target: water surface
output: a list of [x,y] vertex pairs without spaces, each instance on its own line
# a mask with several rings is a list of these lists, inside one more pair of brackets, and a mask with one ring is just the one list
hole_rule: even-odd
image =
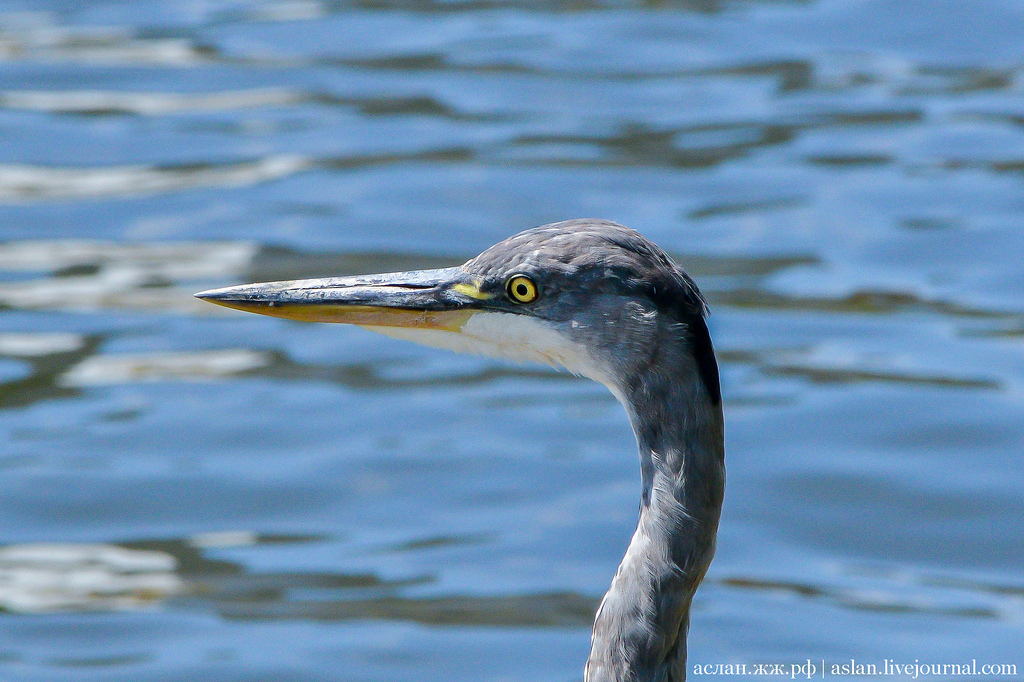
[[296,324],[221,310],[191,299],[194,291],[239,282],[451,265],[523,228],[569,217],[600,216],[638,228],[675,255],[709,298],[726,399],[728,487],[717,558],[693,605],[691,665],[822,662],[1015,664],[1024,679],[1024,303],[1024,39],[1024,8],[1010,0],[551,2],[9,2],[0,13],[0,680],[581,680],[590,623],[635,524],[639,482],[633,438],[621,408],[602,387],[555,372],[416,347],[340,326]]

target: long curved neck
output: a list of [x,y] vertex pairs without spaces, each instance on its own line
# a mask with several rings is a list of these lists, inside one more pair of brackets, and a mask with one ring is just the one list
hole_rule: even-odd
[[722,406],[699,379],[699,370],[689,357],[682,370],[660,371],[665,365],[649,366],[621,392],[638,440],[643,489],[638,527],[596,616],[591,653],[585,672],[585,682],[637,682],[651,680],[679,682],[685,679],[687,634],[691,599],[712,560],[725,482]]

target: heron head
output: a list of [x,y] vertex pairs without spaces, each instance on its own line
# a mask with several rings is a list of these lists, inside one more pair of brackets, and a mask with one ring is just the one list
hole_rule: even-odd
[[200,292],[197,297],[223,306],[290,319],[356,324],[387,335],[457,351],[557,365],[605,384],[621,399],[630,378],[648,367],[663,365],[666,353],[690,354],[693,366],[714,399],[718,392],[717,367],[706,367],[714,358],[703,317],[707,309],[694,283],[661,249],[635,231],[605,220],[571,220],[527,230],[495,245],[461,266],[436,270],[254,284]]

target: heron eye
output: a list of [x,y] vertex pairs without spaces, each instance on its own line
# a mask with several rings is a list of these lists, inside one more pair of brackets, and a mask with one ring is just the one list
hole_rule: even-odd
[[521,303],[529,303],[534,301],[538,296],[538,290],[536,284],[529,278],[523,275],[515,275],[508,280],[506,284],[506,290],[508,295],[514,302]]

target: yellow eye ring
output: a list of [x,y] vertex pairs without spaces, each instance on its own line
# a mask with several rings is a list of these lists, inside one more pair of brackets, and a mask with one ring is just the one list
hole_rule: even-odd
[[506,281],[506,292],[510,299],[518,303],[530,303],[537,299],[538,295],[538,289],[535,283],[528,277],[524,275],[514,275]]

